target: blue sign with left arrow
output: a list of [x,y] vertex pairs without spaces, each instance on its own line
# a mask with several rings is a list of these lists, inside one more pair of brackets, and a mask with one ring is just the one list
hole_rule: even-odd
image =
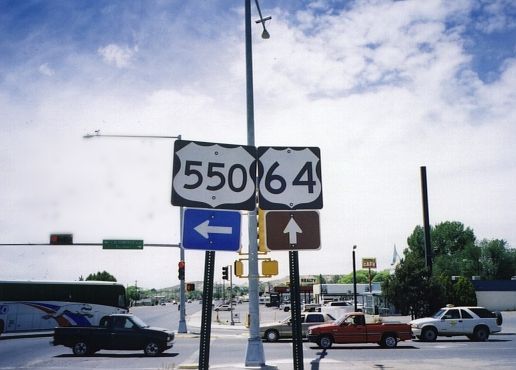
[[184,210],[183,229],[183,235],[182,246],[186,249],[221,251],[238,251],[240,247],[241,221],[241,214],[237,211],[214,210],[204,209],[193,209],[189,208]]

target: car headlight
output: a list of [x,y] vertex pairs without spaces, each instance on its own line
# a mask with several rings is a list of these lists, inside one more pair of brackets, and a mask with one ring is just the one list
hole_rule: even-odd
[[422,325],[423,324],[412,324],[411,327],[417,329],[421,329]]

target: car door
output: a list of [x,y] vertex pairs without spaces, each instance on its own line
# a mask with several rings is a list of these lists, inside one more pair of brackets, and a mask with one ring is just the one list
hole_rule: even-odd
[[365,324],[357,317],[353,316],[349,316],[341,325],[338,331],[333,334],[335,338],[337,343],[365,343],[367,335],[366,336],[367,330]]
[[474,329],[477,322],[469,312],[463,309],[460,309],[461,317],[462,317],[463,333],[466,334],[473,334]]
[[141,334],[139,331],[137,326],[127,317],[116,317],[113,324],[114,324],[112,333],[111,338],[111,349],[127,350],[138,349],[142,348],[141,339]]
[[302,336],[304,337],[307,335],[308,327],[315,325],[317,325],[325,322],[323,314],[308,314],[303,322],[303,319],[302,322]]
[[441,318],[439,333],[445,335],[455,335],[459,334],[463,332],[463,321],[461,317],[459,309],[453,308],[454,309],[449,309],[445,312]]

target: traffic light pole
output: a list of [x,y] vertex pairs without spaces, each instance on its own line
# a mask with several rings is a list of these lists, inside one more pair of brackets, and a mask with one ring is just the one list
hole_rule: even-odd
[[233,325],[234,325],[233,309],[233,289],[232,280],[233,274],[232,267],[233,266],[229,265],[229,275],[230,293],[230,312],[231,320],[230,324]]
[[[98,129],[94,134],[87,134],[82,137],[88,139],[98,137],[125,138],[133,138],[156,139],[163,139],[182,140],[182,135],[172,136],[150,135],[137,135],[101,134]],[[178,333],[187,333],[186,321],[185,318],[186,314],[185,309],[185,280],[179,280],[180,292],[180,317],[178,325]],[[181,244],[182,239],[183,219],[183,207],[180,207],[180,242]],[[179,243],[180,251],[180,261],[185,261],[184,248]]]
[[[186,319],[185,288],[185,279],[179,280],[180,292],[180,316],[178,326],[178,333],[187,333]],[[183,207],[180,207],[180,241],[181,239],[180,246],[180,260],[185,262],[185,253],[184,249],[182,245],[183,235]],[[180,140],[180,135],[179,138]]]

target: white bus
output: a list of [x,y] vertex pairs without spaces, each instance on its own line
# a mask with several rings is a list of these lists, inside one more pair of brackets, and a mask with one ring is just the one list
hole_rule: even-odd
[[52,330],[57,326],[98,326],[99,322],[104,316],[116,313],[128,313],[125,289],[123,285],[109,282],[86,281],[74,282],[16,281],[0,281],[0,334],[27,331]]

